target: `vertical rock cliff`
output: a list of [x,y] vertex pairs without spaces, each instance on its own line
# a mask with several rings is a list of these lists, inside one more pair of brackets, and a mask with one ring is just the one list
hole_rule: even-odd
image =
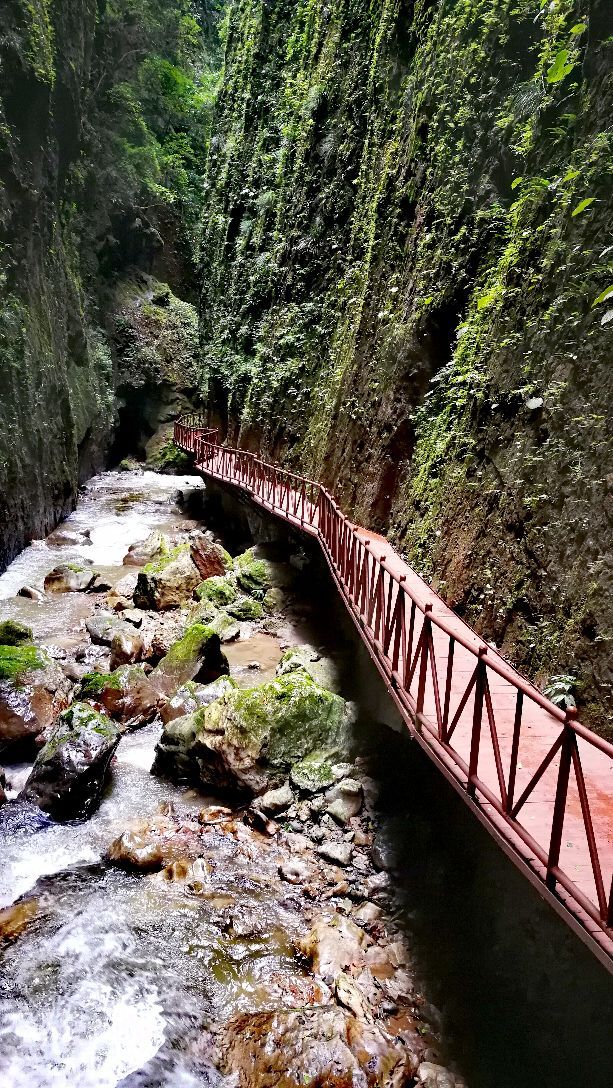
[[610,538],[613,515],[613,462],[607,430],[612,408],[613,248],[610,244],[613,89],[613,28],[608,0],[356,0],[236,1],[229,20],[224,77],[209,161],[202,256],[203,349],[208,396],[232,434],[326,480],[357,519],[387,532],[454,607],[542,682],[561,674],[558,687],[577,696],[586,719],[604,729],[612,719],[610,641],[613,636]]
[[[187,307],[194,296],[193,232],[201,210],[201,180],[217,64],[216,26],[220,2],[179,0],[4,0],[0,19],[0,569],[31,536],[43,534],[71,507],[79,481],[102,465],[127,385],[141,388],[151,375],[127,374],[135,359],[122,359],[122,344],[133,341],[145,322],[142,311],[155,306],[137,276],[155,274],[150,296],[165,292],[157,281],[166,279]],[[177,351],[195,346],[192,313]],[[163,317],[178,312],[170,304],[176,295],[166,290]],[[172,368],[157,375],[160,385],[173,380]]]

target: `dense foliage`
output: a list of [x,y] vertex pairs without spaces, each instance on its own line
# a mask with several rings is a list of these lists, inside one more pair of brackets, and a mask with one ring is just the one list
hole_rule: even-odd
[[203,249],[204,352],[208,395],[243,440],[263,445],[330,481],[357,517],[390,532],[451,602],[537,675],[579,670],[578,694],[596,721],[611,694],[607,647],[613,635],[613,613],[606,594],[613,478],[607,428],[613,389],[608,362],[612,323],[611,213],[613,34],[607,0],[335,0],[235,1],[229,20],[224,78],[210,158]]

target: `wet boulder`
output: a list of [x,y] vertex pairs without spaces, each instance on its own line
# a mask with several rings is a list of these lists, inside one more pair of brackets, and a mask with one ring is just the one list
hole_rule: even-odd
[[413,1071],[407,1053],[379,1026],[359,1020],[346,1010],[333,1004],[297,1009],[283,1009],[238,1014],[229,1021],[218,1040],[219,1052],[218,1064],[222,1073],[230,1077],[237,1088],[269,1088],[273,1085],[281,1085],[285,1088],[303,1088],[304,1084],[346,1088],[399,1088],[408,1082]]
[[54,547],[69,546],[92,546],[91,534],[90,530],[81,531],[77,531],[66,528],[59,528],[50,534],[47,538],[47,544]]
[[304,645],[289,649],[284,654],[277,668],[277,675],[286,675],[298,669],[302,669],[310,674],[314,680],[323,687],[340,694],[341,688],[338,668],[332,659],[323,656],[311,646]]
[[222,651],[219,635],[207,625],[197,623],[190,626],[182,637],[174,642],[166,654],[150,675],[151,683],[162,695],[169,695],[190,680],[194,680],[200,683],[209,683],[230,672],[228,662]]
[[48,593],[56,594],[72,592],[86,592],[92,587],[99,573],[90,566],[83,563],[74,562],[58,565],[46,575],[44,582],[44,590]]
[[234,566],[237,582],[242,592],[259,600],[263,600],[267,591],[272,587],[274,578],[273,567],[268,561],[260,556],[257,548],[251,548],[234,560]]
[[238,597],[238,592],[234,575],[230,575],[209,577],[198,586],[195,593],[196,598],[200,601],[208,601],[218,608],[224,608],[228,605],[233,603]]
[[115,635],[121,633],[128,636],[134,633],[132,626],[120,618],[114,613],[100,610],[91,617],[87,619],[85,625],[91,640],[94,644],[111,647]]
[[177,718],[192,714],[204,706],[208,705],[217,699],[228,689],[235,686],[235,682],[227,676],[224,676],[209,684],[201,684],[194,681],[189,681],[176,690],[173,695],[161,706],[161,717],[163,722],[167,723]]
[[100,673],[94,672],[86,674],[81,681],[80,696],[81,700],[90,700],[101,705],[109,716],[120,723],[128,729],[133,729],[149,723],[156,717],[163,701],[141,667],[126,665],[111,673]]
[[134,602],[137,608],[161,611],[182,607],[190,598],[201,581],[201,576],[190,555],[190,544],[186,543],[175,548],[159,560],[147,564],[139,575],[134,593]]
[[133,664],[143,659],[144,643],[140,634],[130,625],[131,629],[127,630],[116,631],[111,642],[111,667],[112,671],[123,665]]
[[314,794],[334,784],[335,780],[334,766],[335,758],[334,753],[327,751],[315,750],[292,766],[290,776],[292,784],[300,791],[305,793]]
[[263,608],[261,603],[253,598],[245,596],[239,596],[237,600],[227,606],[227,613],[236,619],[241,621],[258,620],[262,618],[263,614]]
[[23,643],[17,646],[0,646],[0,751],[9,750],[13,756],[21,749],[27,750],[54,722],[59,712],[68,705],[71,686],[62,669],[48,658],[44,651],[29,643]]
[[61,714],[58,722],[49,740],[39,754],[21,795],[22,799],[33,803],[58,820],[88,817],[99,806],[111,761],[120,738],[119,728],[105,715],[98,713],[88,703],[77,702]]
[[109,861],[121,867],[131,871],[159,871],[164,865],[164,856],[159,840],[144,830],[125,830],[111,845],[106,856]]
[[202,580],[223,576],[233,568],[233,559],[224,548],[210,539],[205,533],[199,533],[192,538],[191,545],[191,557],[199,573]]
[[[210,685],[184,685],[166,705],[161,712],[164,726],[161,738],[157,745],[151,773],[174,779],[198,781],[197,765],[194,759],[194,753],[197,735],[202,727],[203,717],[206,707],[236,687],[235,682],[228,677],[223,677]],[[181,703],[192,708],[189,712],[182,715],[175,714]]]
[[145,540],[137,542],[131,545],[123,559],[123,565],[130,566],[143,566],[151,561],[159,559],[168,554],[171,549],[169,538],[164,534],[160,532],[152,532]]
[[364,965],[366,948],[371,942],[364,930],[347,918],[337,913],[331,920],[321,919],[313,927],[309,934],[299,942],[299,950],[309,963],[315,973],[329,983],[334,983],[338,975],[350,967],[358,967]]
[[[204,786],[216,789],[257,795],[278,784],[286,775],[289,768],[311,750],[324,744],[338,751],[348,747],[352,712],[343,699],[321,688],[305,673],[296,673],[255,687],[230,689],[209,706],[198,712],[181,739],[182,765],[190,764],[190,777]],[[162,746],[168,742],[163,734]],[[176,721],[172,727],[179,731]]]
[[19,589],[17,596],[36,601],[41,601],[45,599],[45,595],[43,591],[36,587],[25,585]]
[[0,910],[0,942],[14,940],[24,932],[39,913],[39,900],[35,898],[22,900]]

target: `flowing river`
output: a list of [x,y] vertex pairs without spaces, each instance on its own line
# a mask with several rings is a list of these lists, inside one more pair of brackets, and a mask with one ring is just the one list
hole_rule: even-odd
[[[33,916],[15,938],[0,940],[0,1088],[188,1088],[198,1085],[250,1088],[297,1083],[362,1087],[423,1084],[427,1088],[463,1088],[462,1066],[472,1088],[514,1085],[522,1069],[526,1086],[559,1084],[547,1039],[530,1072],[531,1048],[520,1019],[514,1027],[495,990],[484,989],[478,972],[482,949],[477,908],[467,899],[466,861],[457,862],[473,833],[471,819],[446,798],[435,775],[424,763],[407,761],[405,738],[375,731],[370,717],[353,772],[363,774],[365,811],[351,831],[298,805],[266,836],[243,820],[245,804],[223,809],[219,799],[150,774],[162,726],[159,719],[121,737],[101,805],[89,820],[58,823],[18,797],[33,763],[10,763],[6,752],[0,758],[6,769],[8,802],[0,807],[0,913],[22,903]],[[92,647],[84,625],[100,605],[96,593],[68,592],[33,600],[17,595],[23,585],[39,587],[56,564],[89,561],[111,587],[125,577],[127,548],[156,531],[179,536],[195,528],[176,492],[198,492],[202,480],[137,472],[107,472],[83,487],[78,507],[61,527],[63,536],[31,543],[0,578],[0,620],[13,619],[32,627],[34,640],[68,671],[79,660],[94,668],[100,648]],[[283,1045],[277,1059],[278,1075],[229,1075],[215,1056],[216,1032],[236,1016],[285,1007],[349,1012],[368,1034],[382,1025],[394,1054],[410,1054],[413,1075],[379,1080],[355,1069],[348,1079],[317,1080],[318,1061],[339,1026],[333,1019],[314,1042],[304,1021],[297,1040],[287,1037],[287,1054],[306,1053],[299,1080],[285,1080]],[[272,678],[285,648],[310,643],[326,658],[346,698],[357,698],[356,659],[319,582],[301,581],[297,562],[285,614],[273,624],[240,622],[240,638],[223,646],[233,679],[243,688]],[[172,864],[161,872],[143,874],[109,864],[105,852],[134,821],[153,830],[170,821],[179,867],[185,845],[197,840],[202,879],[186,883]],[[356,919],[368,937],[344,975],[347,994],[310,966],[301,950],[313,924],[354,925]],[[487,883],[504,902],[507,893],[498,858],[488,844],[467,855],[469,866],[484,857]],[[512,897],[506,901],[505,937],[510,949],[535,922]],[[333,858],[351,846],[353,867],[344,870],[331,862],[314,880],[300,877],[300,866],[313,869],[323,845],[333,847]],[[385,801],[378,816],[366,800],[384,782]],[[423,995],[450,1006],[443,1015]],[[486,893],[483,919],[495,915]]]
[[[31,763],[6,764],[9,803],[0,808],[0,909],[19,901],[35,904],[35,919],[16,939],[0,945],[0,1085],[15,1088],[114,1088],[118,1085],[156,1088],[228,1083],[202,1047],[203,1030],[240,1012],[268,1007],[272,997],[292,993],[294,999],[313,983],[295,948],[313,920],[313,902],[304,907],[293,886],[279,880],[278,856],[259,848],[256,835],[241,847],[243,824],[215,837],[215,799],[150,775],[161,726],[157,721],[122,737],[113,762],[111,779],[98,810],[88,821],[57,823],[18,796],[31,769]],[[17,620],[31,626],[35,639],[61,664],[84,657],[85,623],[97,607],[96,595],[73,591],[32,600],[16,595],[23,585],[39,587],[55,564],[90,560],[111,587],[127,573],[122,561],[130,545],[156,531],[176,533],[194,526],[174,501],[178,489],[193,491],[203,486],[198,479],[160,476],[152,473],[108,473],[96,477],[84,488],[77,509],[61,527],[63,538],[32,542],[0,578],[0,618]],[[152,822],[171,811],[177,828],[203,813],[212,812],[213,838],[208,895],[195,896],[159,876],[145,876],[108,865],[104,852],[132,821]],[[240,639],[225,646],[232,675],[243,686],[273,677],[283,647],[308,640],[308,608],[297,607],[275,635],[242,623]]]

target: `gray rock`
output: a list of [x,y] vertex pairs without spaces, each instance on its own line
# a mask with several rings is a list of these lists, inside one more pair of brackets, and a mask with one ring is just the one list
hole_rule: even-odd
[[351,844],[346,842],[328,842],[323,844],[318,848],[317,853],[326,860],[341,866],[346,866],[350,864],[353,852]]
[[293,765],[290,772],[290,780],[295,787],[303,792],[310,793],[316,793],[327,788],[334,783],[335,779],[332,767],[332,754],[321,749],[308,754],[305,758]]
[[123,633],[130,635],[134,633],[133,628],[113,613],[104,611],[98,611],[91,618],[87,619],[85,625],[92,642],[97,645],[110,646],[116,633]]
[[304,859],[298,858],[292,858],[279,866],[279,875],[285,881],[295,885],[309,882],[313,876],[313,871],[310,865]]
[[455,1088],[456,1082],[455,1078],[451,1072],[443,1066],[435,1064],[431,1062],[422,1062],[418,1068],[418,1072],[419,1082],[426,1088]]
[[129,608],[122,612],[122,619],[136,628],[141,628],[145,614],[145,613],[138,609]]
[[343,825],[348,823],[350,819],[358,814],[362,807],[363,799],[361,782],[348,778],[342,780],[325,795],[325,811]]
[[267,814],[274,815],[285,809],[293,803],[293,794],[288,782],[276,789],[270,790],[257,799],[257,807]]
[[172,550],[168,555],[156,562],[146,565],[138,576],[137,584],[134,594],[134,603],[138,608],[163,611],[180,607],[190,600],[194,591],[201,581],[201,577],[190,555],[188,543]]
[[59,565],[47,574],[44,581],[44,588],[47,593],[86,592],[93,584],[99,573],[90,567],[77,563],[65,565]]

